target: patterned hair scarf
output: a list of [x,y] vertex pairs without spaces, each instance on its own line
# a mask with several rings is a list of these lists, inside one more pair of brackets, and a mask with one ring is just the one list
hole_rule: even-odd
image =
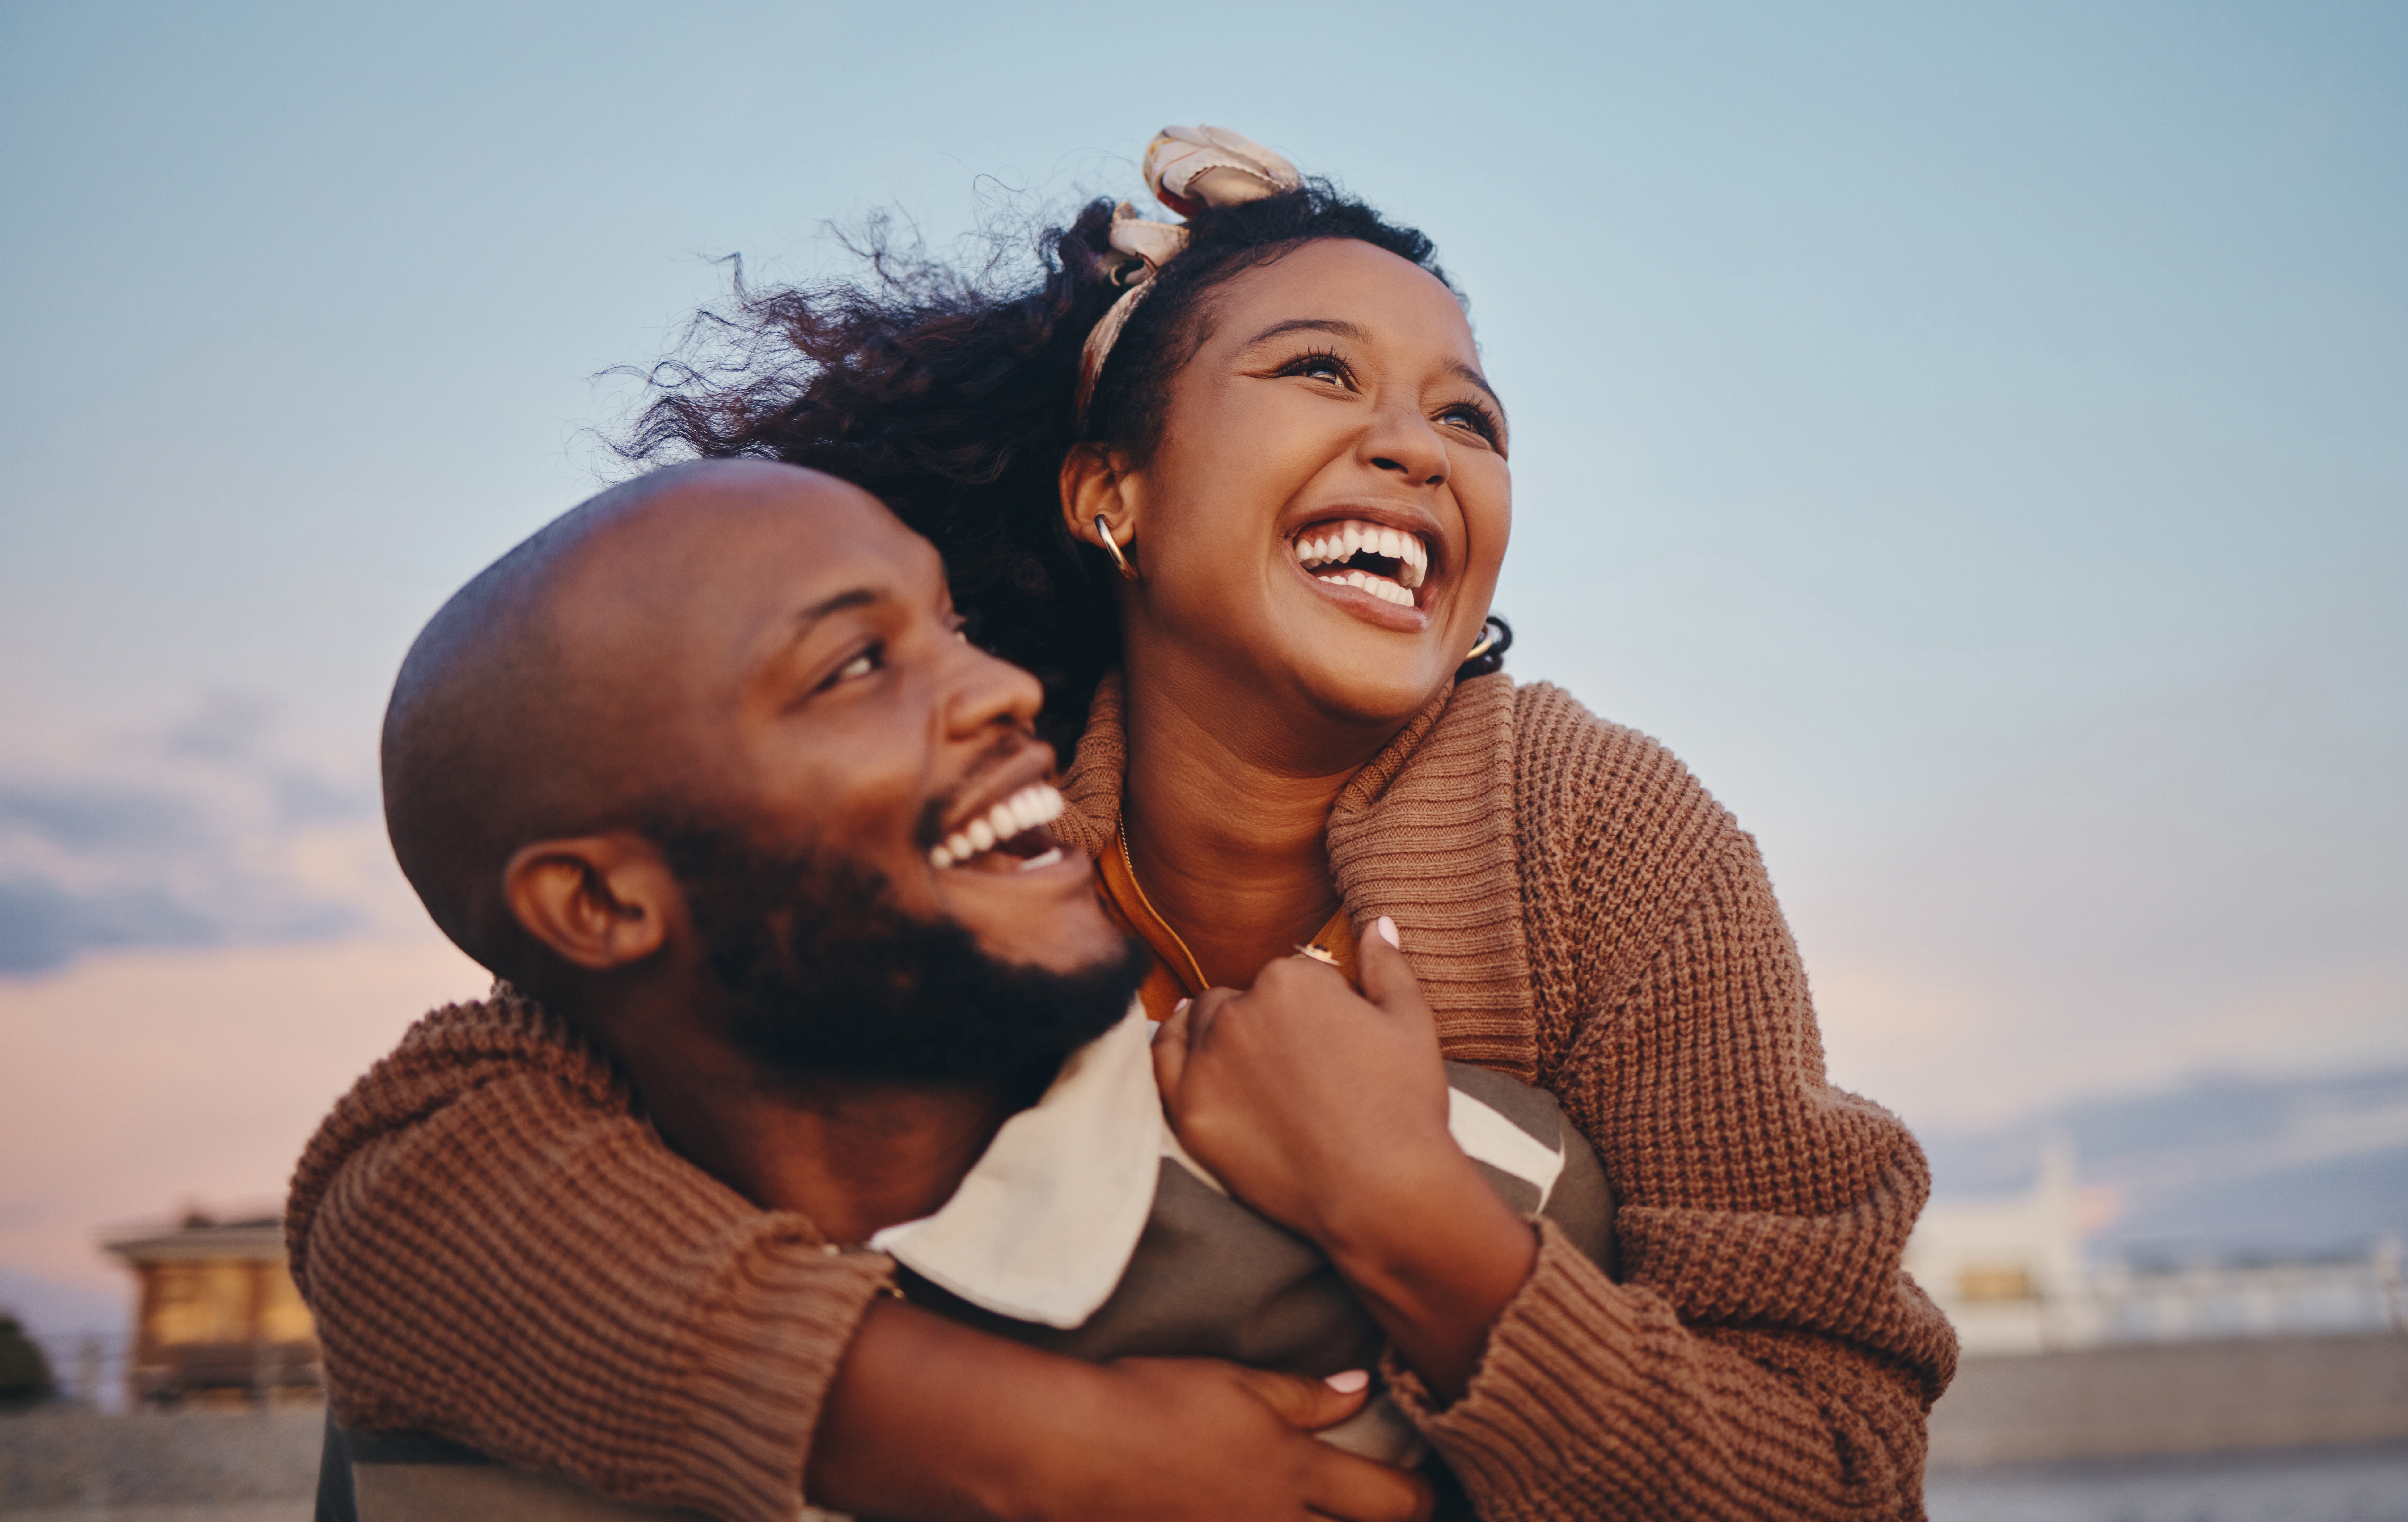
[[[1166,207],[1186,218],[1201,208],[1229,208],[1296,190],[1302,180],[1287,159],[1229,130],[1210,126],[1165,127],[1148,145],[1142,169],[1150,190]],[[1187,246],[1191,233],[1183,224],[1143,220],[1125,200],[1115,208],[1109,236],[1111,249],[1124,257],[1109,278],[1125,292],[1097,323],[1084,342],[1075,404],[1077,419],[1083,425],[1098,376],[1115,342],[1158,271]]]

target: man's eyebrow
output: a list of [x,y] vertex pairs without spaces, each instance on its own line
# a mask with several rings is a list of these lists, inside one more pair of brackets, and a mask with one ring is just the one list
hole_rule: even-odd
[[798,640],[808,635],[818,623],[838,612],[875,605],[887,600],[887,593],[872,587],[856,587],[837,594],[808,606],[797,611],[792,623],[793,638]]

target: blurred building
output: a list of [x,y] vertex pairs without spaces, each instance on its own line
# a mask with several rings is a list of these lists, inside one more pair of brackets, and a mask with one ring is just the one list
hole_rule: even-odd
[[2071,1143],[2057,1142],[2045,1150],[2036,1182],[2025,1192],[2003,1196],[1932,1199],[1918,1221],[1906,1251],[1906,1269],[1951,1318],[1966,1353],[2035,1351],[2062,1342],[2067,1308],[2083,1299],[2086,1289],[2079,1190]]
[[320,1385],[320,1358],[313,1323],[286,1266],[280,1220],[273,1217],[222,1223],[193,1213],[172,1229],[110,1240],[104,1249],[132,1269],[139,1283],[126,1379],[128,1401],[165,1404],[236,1400],[267,1402],[284,1395],[316,1391]]
[[1936,1467],[2408,1440],[2408,1300],[2402,1298],[2401,1244],[2391,1236],[2355,1255],[2157,1263],[2092,1259],[2086,1251],[2086,1207],[2100,1202],[2082,1188],[2072,1146],[2062,1139],[2045,1147],[2036,1180],[2019,1193],[1933,1200],[1908,1244],[1907,1269],[1953,1320],[1965,1356],[1954,1385],[1932,1413],[1929,1455]]
[[1968,1355],[2029,1353],[2115,1343],[2408,1330],[2408,1298],[2403,1298],[2401,1247],[2395,1238],[2384,1237],[2359,1254],[2279,1259],[2139,1263],[2119,1259],[2093,1263],[2085,1251],[2085,1200],[2071,1142],[2059,1138],[2044,1149],[2037,1179],[2025,1192],[1991,1197],[1934,1199],[1920,1220],[1907,1248],[1906,1268],[1949,1315]]

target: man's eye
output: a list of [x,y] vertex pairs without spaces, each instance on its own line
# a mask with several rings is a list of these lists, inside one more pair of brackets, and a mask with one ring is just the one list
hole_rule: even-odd
[[872,646],[840,667],[828,680],[828,686],[867,676],[877,670],[882,663],[882,646]]

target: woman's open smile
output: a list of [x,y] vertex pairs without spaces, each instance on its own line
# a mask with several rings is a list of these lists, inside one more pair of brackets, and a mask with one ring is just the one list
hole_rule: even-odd
[[1441,590],[1442,538],[1424,514],[1411,509],[1383,508],[1364,504],[1334,509],[1316,516],[1286,537],[1294,563],[1317,592],[1381,627],[1418,633],[1429,625],[1429,612]]
[[1095,519],[1105,517],[1132,563],[1122,629],[1127,664],[1223,718],[1258,714],[1240,727],[1294,734],[1299,725],[1328,723],[1331,744],[1360,751],[1429,703],[1480,638],[1512,526],[1504,413],[1480,369],[1477,344],[1454,292],[1410,260],[1355,240],[1312,241],[1246,269],[1219,286],[1190,356],[1168,383],[1159,441],[1148,454],[1079,465],[1065,494],[1065,524],[1100,545]]

